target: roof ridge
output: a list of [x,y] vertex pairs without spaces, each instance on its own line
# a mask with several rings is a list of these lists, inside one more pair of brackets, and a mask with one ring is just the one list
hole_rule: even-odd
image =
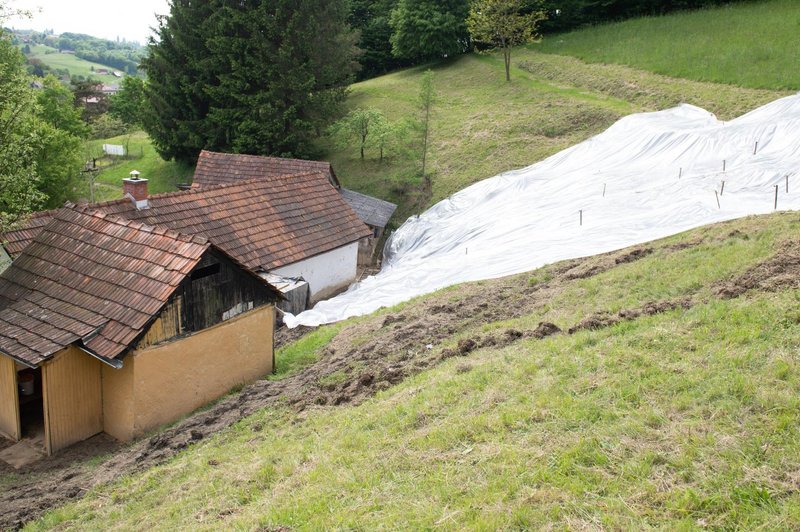
[[96,206],[75,206],[67,209],[80,214],[97,218],[124,227],[139,231],[152,233],[159,236],[163,236],[178,241],[203,245],[208,244],[208,238],[197,234],[188,234],[177,231],[163,225],[153,225],[135,220],[127,219],[116,213],[109,213],[95,207]]
[[307,159],[291,157],[284,157],[267,155],[263,155],[240,153],[233,153],[219,152],[202,149],[199,157],[198,158],[198,162],[204,153],[214,156],[218,156],[219,155],[227,157],[245,157],[266,160],[289,161],[300,161],[308,163],[314,163],[322,165],[333,166],[329,161],[323,161],[312,159]]

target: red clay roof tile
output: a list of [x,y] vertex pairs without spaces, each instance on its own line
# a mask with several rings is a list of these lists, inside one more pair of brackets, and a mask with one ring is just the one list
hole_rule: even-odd
[[[68,345],[79,342],[102,358],[112,359],[120,355],[160,310],[185,276],[189,274],[210,245],[207,241],[182,235],[171,230],[154,232],[150,226],[97,212],[66,208],[48,213],[50,223],[39,227],[37,235],[0,277],[0,351],[30,365],[37,365]],[[43,216],[33,217],[38,222]]]

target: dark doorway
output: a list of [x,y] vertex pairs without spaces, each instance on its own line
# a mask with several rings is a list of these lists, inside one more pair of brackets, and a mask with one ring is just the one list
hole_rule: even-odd
[[27,369],[18,372],[17,376],[21,435],[23,439],[41,440],[44,444],[44,418],[42,376],[41,368]]

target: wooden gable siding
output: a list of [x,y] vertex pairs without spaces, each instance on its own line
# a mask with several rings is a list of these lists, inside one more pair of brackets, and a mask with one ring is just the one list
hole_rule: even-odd
[[138,350],[206,329],[249,310],[276,302],[276,297],[270,288],[253,275],[249,274],[224,255],[213,249],[209,249],[171,297],[158,316],[137,345]]
[[0,355],[0,434],[16,441],[20,439],[19,403],[18,399],[17,382],[17,377],[15,363],[11,358]]
[[45,419],[45,441],[48,454],[95,435],[103,430],[102,404],[101,363],[75,347],[70,346],[57,355],[53,360],[42,367]]

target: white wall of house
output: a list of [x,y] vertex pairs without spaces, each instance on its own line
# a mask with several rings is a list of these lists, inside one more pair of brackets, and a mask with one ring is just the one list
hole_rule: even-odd
[[355,279],[357,272],[358,242],[354,242],[319,255],[273,270],[270,272],[286,277],[301,277],[308,282],[310,291],[309,295],[311,304],[335,294],[350,285]]

